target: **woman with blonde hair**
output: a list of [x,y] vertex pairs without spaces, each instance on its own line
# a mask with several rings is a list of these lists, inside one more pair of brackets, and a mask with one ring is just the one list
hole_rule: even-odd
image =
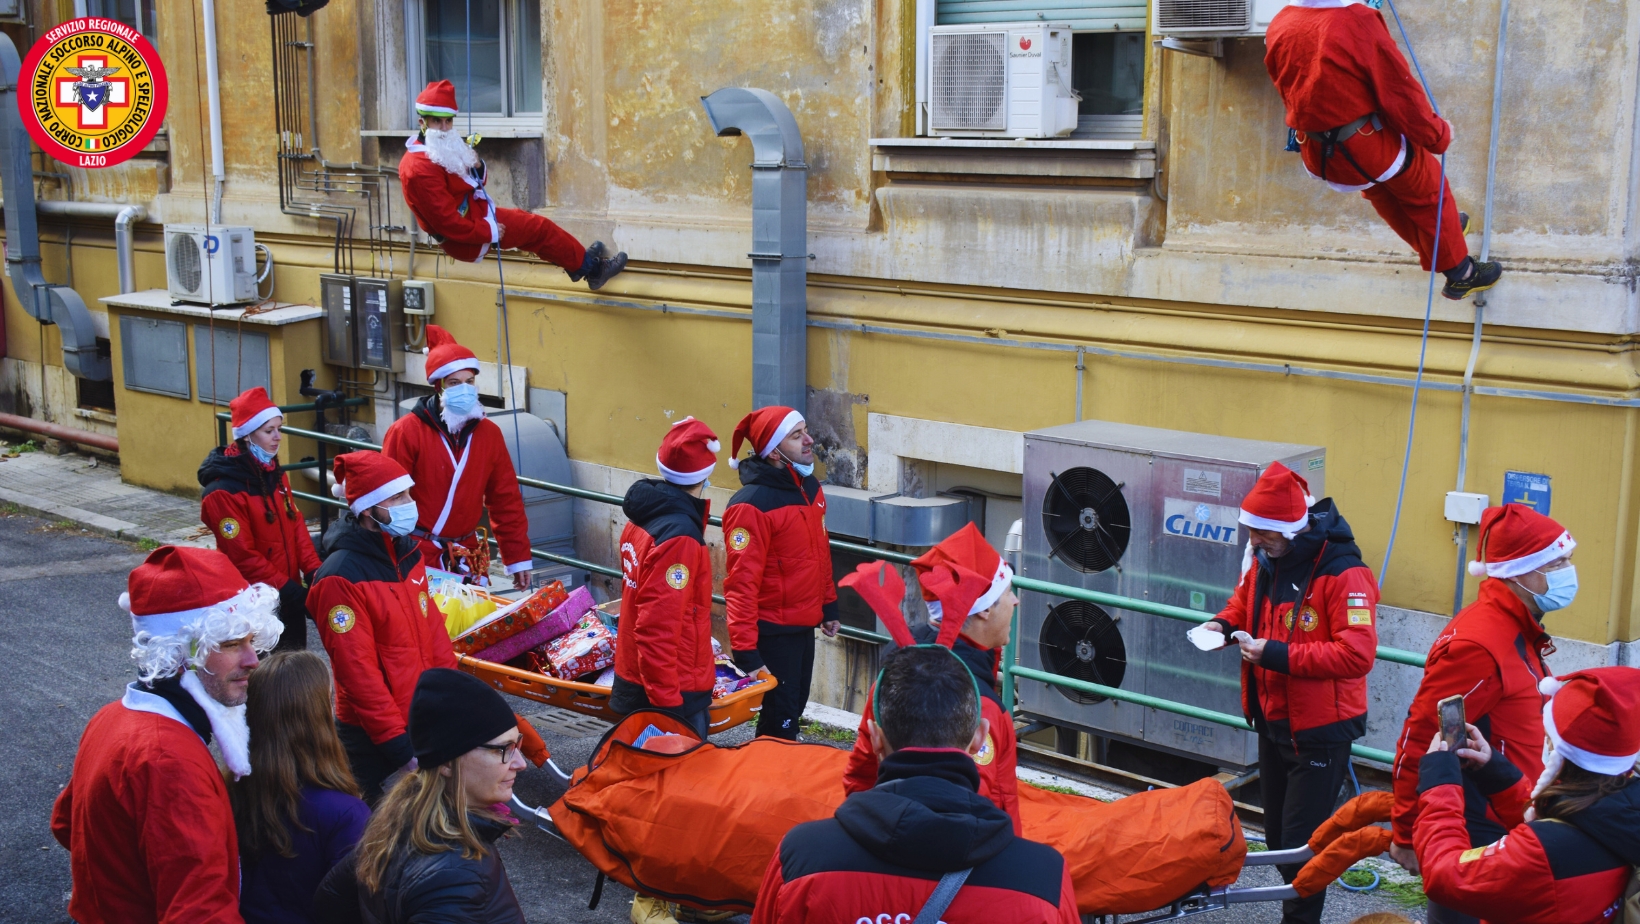
[[516,774],[525,766],[515,717],[500,694],[476,678],[456,670],[431,667],[417,681],[410,711],[409,731],[416,757],[416,768],[399,781],[381,800],[352,858],[327,877],[316,900],[322,921],[362,920],[376,924],[436,921],[446,924],[523,924],[524,917],[494,844],[512,825],[492,807],[510,801]]
[[229,786],[241,858],[240,910],[247,924],[312,924],[314,893],[325,875],[351,851],[364,831],[370,812],[361,799],[332,719],[330,674],[325,662],[315,654],[303,651],[275,653],[250,675],[246,711],[253,772]]

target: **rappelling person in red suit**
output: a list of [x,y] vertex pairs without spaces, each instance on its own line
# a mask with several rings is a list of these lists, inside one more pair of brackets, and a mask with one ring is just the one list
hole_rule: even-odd
[[446,254],[465,262],[480,262],[492,248],[525,250],[565,270],[573,282],[585,281],[595,291],[624,269],[628,260],[624,251],[610,256],[600,241],[587,248],[549,219],[528,211],[497,207],[486,195],[487,165],[454,129],[457,106],[455,89],[448,79],[430,83],[416,100],[420,132],[406,141],[407,152],[398,166],[404,197],[421,228],[434,238]]
[[1452,126],[1436,114],[1378,11],[1358,0],[1292,0],[1269,23],[1265,65],[1286,107],[1286,124],[1293,129],[1306,170],[1339,192],[1361,192],[1391,228],[1419,254],[1423,270],[1437,269],[1447,277],[1441,294],[1454,301],[1495,285],[1503,273],[1499,263],[1473,261],[1464,238],[1469,218],[1458,211],[1449,183],[1442,186],[1440,159],[1452,141]]

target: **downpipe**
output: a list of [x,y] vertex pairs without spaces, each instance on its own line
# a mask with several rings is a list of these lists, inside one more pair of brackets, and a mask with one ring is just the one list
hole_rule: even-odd
[[216,28],[215,0],[203,0],[203,19],[204,23],[208,105],[212,171],[214,189],[211,210],[211,223],[222,224],[222,204],[225,175]]

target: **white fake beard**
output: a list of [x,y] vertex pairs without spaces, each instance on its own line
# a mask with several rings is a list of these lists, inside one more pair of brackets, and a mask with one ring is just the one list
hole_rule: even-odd
[[213,738],[229,770],[237,780],[251,773],[249,754],[249,733],[245,706],[230,707],[222,704],[211,696],[193,669],[183,672],[181,685],[205,711],[210,721]]
[[486,408],[482,403],[476,404],[471,411],[463,415],[457,415],[440,399],[439,404],[441,419],[449,432],[453,435],[458,434],[467,423],[485,417]]
[[428,129],[424,131],[426,152],[428,158],[451,173],[466,176],[469,169],[478,165],[478,155],[455,130],[447,131]]

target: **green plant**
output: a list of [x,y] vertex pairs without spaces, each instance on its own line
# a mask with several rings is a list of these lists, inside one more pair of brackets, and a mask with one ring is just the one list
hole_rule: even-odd
[[65,519],[58,519],[52,524],[55,528],[64,529],[78,529],[78,524],[71,520]]
[[0,515],[7,516],[15,516],[21,513],[21,509],[14,504],[8,503],[0,504]]
[[1040,783],[1028,780],[1021,780],[1026,784],[1042,790],[1071,795],[1082,795],[1080,792],[1070,787],[1054,784]]
[[839,728],[808,720],[800,720],[800,733],[810,740],[822,741],[852,747],[858,735],[855,731]]
[[30,439],[13,447],[13,452],[22,453],[34,452],[39,451],[40,447],[34,440]]
[[1358,888],[1370,885],[1374,880],[1376,874],[1369,870],[1358,868],[1351,868],[1341,874],[1338,881],[1343,884]]
[[1418,909],[1427,905],[1427,898],[1423,890],[1421,877],[1414,876],[1404,879],[1397,879],[1385,876],[1379,890],[1397,904],[1408,909]]
[[136,544],[139,550],[146,552],[152,551],[160,547],[159,541],[149,538],[144,537],[138,539]]

